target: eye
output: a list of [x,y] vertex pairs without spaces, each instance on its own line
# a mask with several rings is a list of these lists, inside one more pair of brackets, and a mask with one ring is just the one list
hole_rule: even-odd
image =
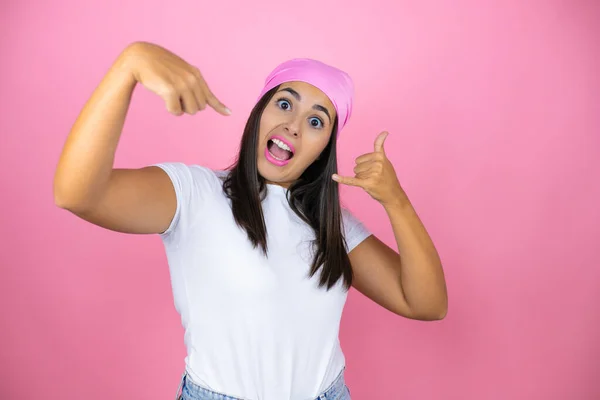
[[323,127],[323,123],[321,119],[316,117],[311,117],[313,118],[310,118],[309,122],[311,126],[317,128],[321,128]]
[[291,107],[291,105],[289,101],[285,99],[282,98],[277,101],[278,106],[282,109],[285,110],[289,110]]

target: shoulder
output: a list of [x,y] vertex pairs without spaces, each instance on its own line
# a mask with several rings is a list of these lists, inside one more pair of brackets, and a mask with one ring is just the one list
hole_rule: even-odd
[[371,234],[370,230],[365,225],[352,211],[345,207],[341,207],[342,219],[342,228],[347,245],[347,251],[349,252],[359,244]]
[[347,207],[341,206],[342,222],[349,227],[352,227],[359,224],[362,224],[362,221],[349,209]]
[[177,242],[180,236],[178,232],[187,230],[196,221],[214,209],[215,204],[220,203],[224,198],[222,191],[223,186],[222,177],[226,176],[228,172],[210,168],[205,166],[180,162],[165,162],[152,165],[163,170],[169,177],[172,183],[176,199],[176,210],[170,226],[161,236],[165,238],[169,238],[169,242]]
[[181,162],[165,162],[153,165],[162,169],[171,179],[176,188],[191,190],[195,188],[210,189],[217,189],[222,187],[223,178],[228,174],[228,171],[220,170],[197,164],[188,164]]

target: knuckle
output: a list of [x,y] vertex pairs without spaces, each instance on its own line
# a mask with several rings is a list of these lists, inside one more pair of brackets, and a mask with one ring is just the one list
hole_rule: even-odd
[[205,96],[202,91],[198,90],[195,90],[194,93],[199,106],[205,107],[207,103],[207,100]]
[[198,78],[192,73],[188,73],[184,76],[184,80],[187,86],[190,87],[194,86],[198,84]]
[[195,66],[192,66],[191,69],[193,75],[197,78],[201,80],[203,79],[202,74],[199,68]]
[[183,93],[189,91],[191,87],[191,86],[188,82],[184,80],[181,80],[177,83],[176,88],[179,93]]
[[167,84],[163,90],[166,96],[173,97],[178,95],[179,93],[179,91],[177,87],[173,84]]

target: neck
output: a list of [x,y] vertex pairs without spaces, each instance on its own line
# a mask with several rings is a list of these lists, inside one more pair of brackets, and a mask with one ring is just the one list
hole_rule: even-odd
[[281,186],[282,187],[288,189],[291,184],[292,183],[286,182],[274,182],[267,180],[265,180],[266,184],[273,185]]

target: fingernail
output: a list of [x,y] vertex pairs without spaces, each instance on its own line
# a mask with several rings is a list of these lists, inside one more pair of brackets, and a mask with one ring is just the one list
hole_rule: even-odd
[[232,115],[230,114],[232,113],[230,109],[226,107],[225,110],[225,111],[228,115]]

